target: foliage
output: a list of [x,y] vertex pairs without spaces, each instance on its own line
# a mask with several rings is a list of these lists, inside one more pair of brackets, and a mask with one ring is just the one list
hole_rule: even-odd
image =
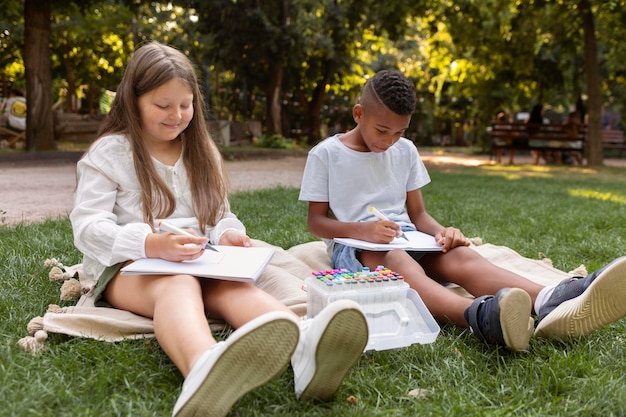
[[272,135],[262,135],[253,143],[257,147],[263,148],[286,149],[298,148],[297,142],[293,139],[287,138],[279,134]]
[[[107,0],[86,10],[84,6],[73,3],[57,7],[53,14],[52,37],[51,41],[52,49],[53,79],[58,100],[64,100],[63,104],[56,107],[69,112],[77,112],[94,113],[100,97],[104,89],[115,90],[122,71],[128,60],[133,47],[132,39],[127,31],[122,28],[133,19],[130,11],[113,0]],[[86,99],[83,104],[85,108],[81,109],[78,101]]]
[[[525,111],[538,101],[560,116],[580,97],[586,98],[582,29],[577,2],[558,0],[523,2],[504,0],[437,0],[387,1],[277,0],[268,2],[223,0],[204,2],[181,0],[169,3],[126,0],[95,0],[76,2],[50,0],[53,7],[52,53],[55,95],[69,112],[77,109],[74,95],[83,101],[83,111],[93,111],[95,98],[105,88],[114,89],[135,46],[149,40],[165,41],[185,51],[198,66],[209,106],[217,118],[238,121],[280,119],[280,133],[266,129],[267,135],[305,136],[311,144],[320,139],[321,123],[346,130],[353,124],[350,111],[366,79],[381,68],[399,68],[415,81],[421,101],[409,132],[418,143],[429,143],[432,135],[447,134],[459,139],[461,124],[472,119],[481,133],[498,111]],[[626,78],[623,65],[626,51],[620,41],[624,36],[625,0],[593,3],[601,65],[602,102],[607,109],[622,113],[626,102]],[[24,68],[21,59],[23,28],[20,0],[7,0],[0,21],[6,29],[0,35],[0,67],[7,83],[23,83]]]
[[0,88],[0,97],[8,93],[8,84],[25,88],[24,77],[24,69],[22,51],[23,51],[24,27],[23,8],[20,1],[10,1],[3,7],[2,14],[0,14],[0,28],[4,29],[0,32],[0,72],[3,84]]

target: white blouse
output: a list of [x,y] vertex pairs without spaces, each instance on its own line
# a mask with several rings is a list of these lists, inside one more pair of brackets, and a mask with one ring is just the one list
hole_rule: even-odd
[[[75,206],[70,215],[74,237],[74,245],[84,254],[83,265],[86,276],[93,279],[98,279],[106,267],[121,262],[145,257],[145,242],[148,235],[152,233],[151,227],[143,221],[141,194],[141,188],[135,171],[130,143],[124,135],[112,135],[99,138],[77,164],[77,183]],[[176,199],[176,209],[167,221],[179,227],[193,230],[200,236],[198,220],[194,215],[190,188],[188,184],[187,173],[181,157],[173,166],[166,165],[153,158],[152,160],[158,173],[169,187]],[[230,210],[227,202],[227,212],[215,226],[206,229],[206,234],[211,244],[217,244],[221,236],[226,230],[233,229],[245,233],[245,227]]]

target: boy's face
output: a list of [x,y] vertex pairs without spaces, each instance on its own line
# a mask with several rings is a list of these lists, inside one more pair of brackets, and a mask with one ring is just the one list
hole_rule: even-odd
[[392,146],[403,136],[409,125],[411,117],[410,115],[399,115],[390,110],[385,106],[379,103],[368,103],[365,107],[359,103],[354,107],[353,112],[354,120],[358,125],[363,143],[371,152],[383,152]]

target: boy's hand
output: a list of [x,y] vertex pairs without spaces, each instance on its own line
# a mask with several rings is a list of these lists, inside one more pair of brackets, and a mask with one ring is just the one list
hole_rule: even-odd
[[435,239],[438,244],[442,246],[442,252],[446,252],[450,249],[460,246],[469,246],[470,242],[459,229],[452,227],[446,227],[443,231],[439,232],[435,235]]
[[393,221],[387,220],[379,220],[374,222],[367,222],[373,224],[372,230],[368,234],[369,238],[365,239],[375,243],[383,243],[387,244],[391,242],[395,237],[399,237],[401,234],[401,227]]
[[220,238],[219,244],[227,246],[241,246],[248,247],[253,246],[250,237],[245,234],[238,231],[232,230],[228,230],[224,232]]

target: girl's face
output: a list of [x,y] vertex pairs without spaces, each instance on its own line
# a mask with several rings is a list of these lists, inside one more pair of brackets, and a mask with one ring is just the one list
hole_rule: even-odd
[[369,104],[366,110],[362,105],[356,105],[353,110],[353,114],[355,121],[359,126],[359,130],[363,141],[363,145],[373,152],[383,152],[395,144],[400,139],[409,126],[411,115],[398,115],[383,105],[379,104]]
[[175,139],[187,128],[194,114],[193,103],[193,93],[180,79],[173,79],[142,95],[138,99],[138,103],[142,126],[145,140],[155,143],[161,143]]

